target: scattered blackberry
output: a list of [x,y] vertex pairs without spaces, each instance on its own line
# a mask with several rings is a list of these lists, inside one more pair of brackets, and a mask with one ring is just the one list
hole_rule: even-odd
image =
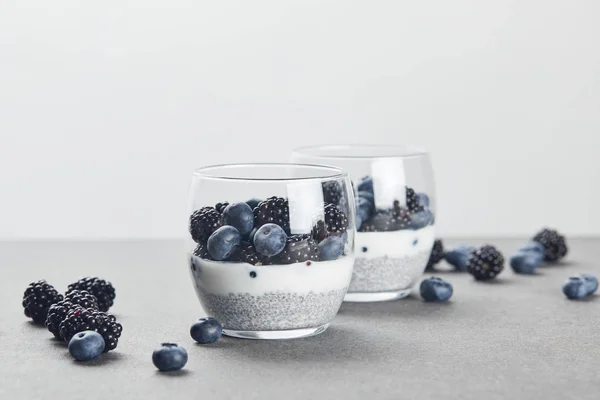
[[97,299],[87,291],[79,290],[74,290],[65,296],[65,299],[52,305],[49,310],[45,323],[47,328],[56,338],[60,338],[59,325],[65,318],[70,310],[78,306],[87,309],[98,309]]
[[63,300],[63,296],[57,292],[55,288],[44,280],[30,283],[24,293],[22,304],[25,316],[32,319],[35,323],[43,323],[47,317],[48,311],[52,304],[56,303]]
[[227,202],[220,203],[222,202],[220,202],[215,205],[215,209],[221,214],[223,214],[224,209],[230,204]]
[[389,210],[378,210],[374,216],[363,222],[359,230],[362,232],[380,232],[395,231],[409,228],[411,222],[410,215],[406,209],[399,209],[397,210],[391,209]]
[[60,336],[67,344],[73,336],[77,333],[90,330],[98,332],[103,338],[105,342],[105,346],[104,353],[116,348],[118,343],[118,339],[121,335],[122,331],[122,325],[116,322],[115,316],[96,310],[90,309],[85,309],[79,306],[77,306],[70,310],[65,318],[60,324]]
[[221,215],[214,207],[204,207],[195,211],[194,211],[190,217],[189,227],[189,231],[193,240],[198,243],[206,243],[211,234],[221,226]]
[[322,184],[324,201],[327,203],[338,204],[342,196],[342,187],[338,181],[327,181]]
[[67,295],[74,290],[84,290],[96,297],[99,311],[109,311],[109,308],[113,306],[116,295],[115,290],[111,283],[96,277],[86,277],[69,285],[67,291]]
[[328,237],[328,234],[326,226],[324,221],[323,220],[319,220],[313,227],[311,233],[313,237],[317,242],[321,242],[323,240]]
[[544,248],[544,261],[551,262],[555,262],[560,260],[567,254],[568,250],[564,236],[560,235],[556,230],[544,229],[534,236],[533,241],[540,243]]
[[441,240],[437,239],[434,243],[426,268],[426,270],[433,270],[435,265],[441,261],[444,257],[444,253],[445,255],[443,244]]
[[325,225],[327,230],[330,234],[339,235],[343,234],[346,230],[348,225],[348,220],[345,214],[334,204],[328,204],[324,206]]
[[408,208],[410,212],[414,213],[416,212],[423,211],[424,207],[422,206],[416,193],[413,188],[407,187],[406,188],[406,203]]
[[212,259],[209,254],[207,248],[206,244],[199,243],[196,247],[193,252],[194,256],[200,257],[200,258],[209,260]]
[[283,251],[275,257],[275,264],[290,264],[307,261],[319,261],[319,248],[315,240],[309,234],[304,234],[302,235],[292,235],[287,238],[286,245]]
[[254,210],[255,222],[255,227],[257,228],[267,223],[273,223],[280,226],[289,236],[290,232],[289,209],[289,204],[286,199],[277,197],[271,197],[261,202],[260,202]]
[[504,257],[496,248],[490,245],[484,245],[484,246],[472,252],[469,257],[467,264],[467,271],[474,276],[475,279],[480,280],[489,280],[494,278],[504,269]]
[[231,257],[232,261],[238,261],[248,263],[254,265],[263,265],[267,263],[267,258],[257,253],[255,247],[251,244],[247,242],[242,242],[235,254]]

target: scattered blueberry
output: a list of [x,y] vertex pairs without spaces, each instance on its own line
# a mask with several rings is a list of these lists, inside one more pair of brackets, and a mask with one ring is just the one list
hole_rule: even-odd
[[246,202],[250,207],[252,209],[256,208],[258,205],[262,200],[255,198],[253,198],[246,201]]
[[244,202],[230,204],[223,210],[223,224],[232,226],[236,228],[242,236],[249,234],[252,230],[254,226],[254,216],[252,208]]
[[537,268],[541,263],[543,259],[543,254],[538,253],[533,251],[526,251],[520,250],[510,258],[510,265],[514,272],[520,274],[533,274]]
[[342,256],[344,249],[344,245],[343,238],[338,236],[330,236],[322,241],[318,244],[319,248],[320,260],[325,261],[334,260]]
[[357,193],[357,197],[359,198],[363,198],[369,201],[370,203],[374,205],[375,203],[373,192],[369,191],[360,191]]
[[358,191],[358,192],[365,191],[374,194],[373,184],[373,180],[370,176],[366,176],[362,178],[357,187]]
[[98,333],[94,331],[84,331],[74,335],[69,342],[68,349],[73,358],[78,361],[89,361],[99,356],[104,352],[105,346],[104,338]]
[[286,245],[287,235],[283,229],[278,225],[271,223],[267,223],[260,227],[255,234],[253,242],[257,252],[265,256],[270,257],[274,256],[282,252]]
[[579,276],[573,276],[568,278],[568,279],[564,284],[562,288],[564,294],[570,299],[579,299],[584,298],[588,294],[586,285],[586,281],[583,277]]
[[216,260],[221,261],[225,260],[233,255],[240,245],[241,239],[240,232],[235,228],[231,226],[222,226],[210,235],[207,244],[208,253]]
[[[193,339],[197,342],[201,344],[208,344],[213,343],[220,339],[222,335],[222,327],[218,320],[214,318],[210,317],[201,318],[192,325],[190,329],[190,334]],[[255,275],[257,274],[253,271]]]
[[518,252],[530,252],[539,253],[543,258],[545,252],[544,247],[543,245],[537,242],[533,241],[529,241],[518,249]]
[[428,210],[422,210],[424,211],[419,211],[411,215],[410,229],[417,230],[429,225],[433,223],[433,214]]
[[588,295],[595,293],[598,288],[598,280],[595,276],[588,274],[581,274],[580,276],[585,280],[586,286],[586,291]]
[[428,196],[424,193],[417,193],[417,199],[419,204],[424,207],[427,208],[430,206],[430,200]]
[[423,280],[420,286],[420,293],[423,299],[428,302],[440,302],[449,300],[452,296],[453,292],[453,288],[451,284],[447,282],[440,278],[434,277]]
[[474,247],[467,245],[460,245],[455,248],[445,252],[444,259],[458,271],[467,272],[467,263],[470,255],[473,250],[474,252]]
[[152,355],[152,360],[157,369],[164,372],[180,370],[184,367],[188,360],[188,355],[186,350],[182,347],[174,343],[162,343],[160,347],[155,350]]

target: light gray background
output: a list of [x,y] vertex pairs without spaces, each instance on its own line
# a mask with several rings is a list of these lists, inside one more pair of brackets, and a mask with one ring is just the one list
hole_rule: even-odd
[[58,0],[3,0],[0,5],[0,238],[141,238],[184,237],[187,197],[192,169],[206,164],[240,161],[286,160],[292,147],[317,143],[351,142],[412,143],[426,146],[433,154],[439,197],[438,223],[441,235],[529,235],[547,223],[570,235],[600,235],[600,169],[597,157],[600,134],[600,56],[598,49],[600,4],[597,0],[434,0],[418,1],[266,0],[250,1],[142,0],[89,2]]

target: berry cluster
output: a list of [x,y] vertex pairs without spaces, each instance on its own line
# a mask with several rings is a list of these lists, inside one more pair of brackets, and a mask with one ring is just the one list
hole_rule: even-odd
[[116,348],[122,331],[122,325],[117,323],[115,317],[105,312],[114,304],[115,290],[111,283],[98,278],[86,277],[69,285],[65,296],[61,295],[53,286],[42,280],[30,284],[25,291],[23,298],[23,304],[25,315],[37,323],[44,323],[48,330],[57,338],[69,344],[69,350],[77,360],[88,360],[98,355],[97,349],[101,347],[101,352],[107,352]]
[[328,200],[319,214],[323,215],[323,219],[317,218],[311,231],[303,234],[290,234],[290,212],[288,200],[280,197],[270,197],[261,201],[254,199],[247,202],[231,203],[219,203],[214,207],[203,207],[191,214],[189,224],[189,231],[192,238],[197,244],[193,254],[200,258],[219,261],[242,262],[254,265],[287,264],[302,262],[332,260],[342,255],[347,238],[348,218],[342,209],[332,201],[339,202],[343,196],[340,184],[336,182],[323,183],[324,198]]
[[416,193],[413,188],[405,187],[405,200],[404,205],[398,200],[394,200],[390,208],[378,209],[375,205],[375,196],[372,177],[367,176],[362,179],[357,187],[358,191],[356,194],[356,227],[359,232],[384,232],[411,229],[416,230],[434,224],[434,215],[429,208],[429,199],[427,195],[423,193]]

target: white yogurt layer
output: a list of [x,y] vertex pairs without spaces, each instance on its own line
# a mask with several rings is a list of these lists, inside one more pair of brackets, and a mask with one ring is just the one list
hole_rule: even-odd
[[[261,295],[272,292],[295,293],[317,293],[348,288],[351,279],[354,261],[354,256],[344,256],[334,261],[310,261],[310,266],[305,262],[286,265],[276,265],[256,266],[246,263],[236,263],[212,261],[192,256],[193,263],[192,274],[197,289],[206,292],[218,295],[223,295],[245,293],[252,295]],[[251,273],[255,273],[256,277],[252,277]]]
[[433,225],[416,230],[402,230],[387,232],[357,232],[355,240],[356,257],[369,259],[382,257],[397,258],[414,255],[424,251],[431,251],[435,240],[435,230]]

